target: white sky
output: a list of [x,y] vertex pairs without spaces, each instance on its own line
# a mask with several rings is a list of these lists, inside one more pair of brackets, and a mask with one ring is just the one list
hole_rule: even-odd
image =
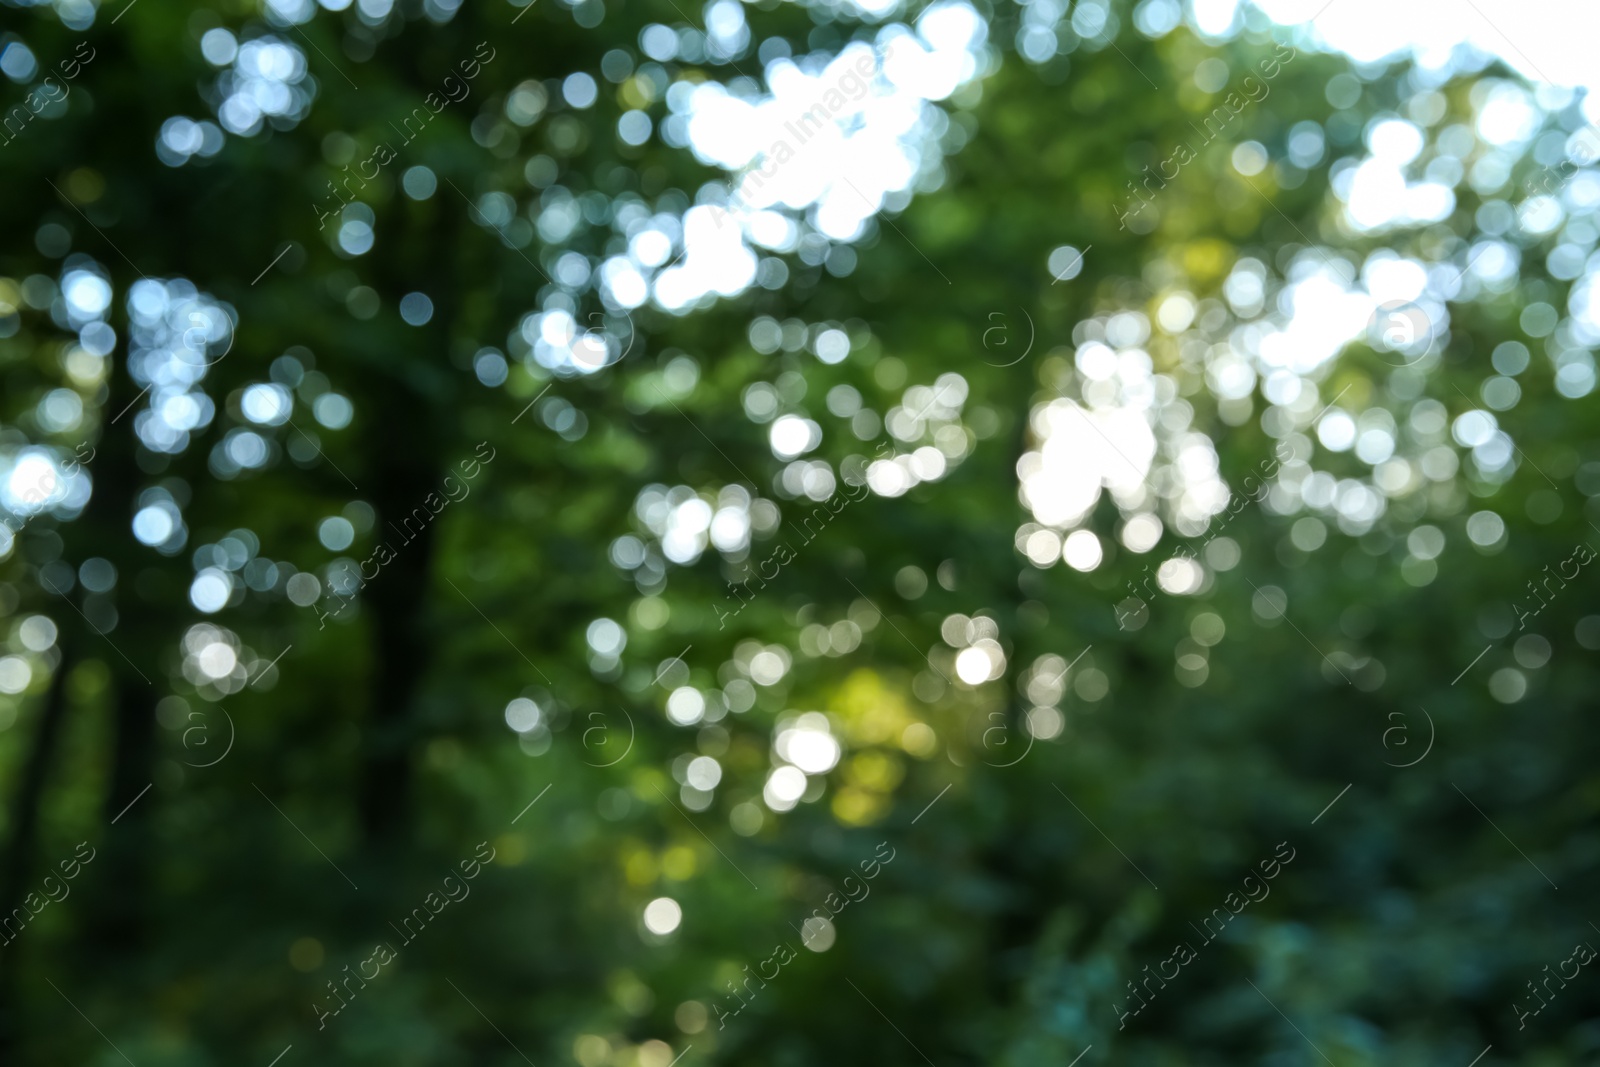
[[[1327,45],[1364,62],[1411,50],[1423,64],[1438,65],[1456,45],[1466,43],[1500,57],[1531,81],[1591,89],[1600,84],[1600,64],[1594,60],[1594,44],[1600,40],[1600,4],[1589,0],[1280,0],[1252,0],[1258,7],[1281,24],[1299,25],[1308,22]],[[1197,20],[1205,30],[1226,27],[1233,19],[1239,0],[1195,0]],[[1600,110],[1587,110],[1590,120],[1600,119]]]

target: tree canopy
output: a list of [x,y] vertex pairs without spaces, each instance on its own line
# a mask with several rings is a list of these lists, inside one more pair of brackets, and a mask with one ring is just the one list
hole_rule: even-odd
[[1600,626],[1589,566],[1600,546],[1595,347],[1600,344],[1600,173],[1582,91],[1536,83],[1475,47],[1357,61],[1322,42],[1311,10],[1286,23],[1247,3],[1223,20],[1172,0],[609,2],[4,0],[0,54],[0,876],[0,1055],[13,1064],[819,1064],[1561,1064],[1593,1057],[1597,792],[1586,725]]

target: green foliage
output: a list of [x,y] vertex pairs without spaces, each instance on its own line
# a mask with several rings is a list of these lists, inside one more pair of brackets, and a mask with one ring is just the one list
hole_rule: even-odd
[[[372,27],[351,8],[274,30],[252,4],[106,9],[79,33],[45,5],[8,9],[9,26],[46,68],[86,39],[96,51],[66,99],[1,148],[9,194],[0,203],[0,468],[40,445],[62,462],[84,447],[93,496],[30,517],[0,565],[9,669],[0,659],[1,905],[13,909],[82,840],[102,855],[0,953],[0,1040],[6,1063],[239,1063],[426,1064],[921,1063],[1205,1063],[1461,1064],[1581,1062],[1599,1042],[1586,975],[1522,1028],[1512,1005],[1587,936],[1597,808],[1587,718],[1598,637],[1586,569],[1519,628],[1511,608],[1597,530],[1594,394],[1556,386],[1576,304],[1546,257],[1582,235],[1505,228],[1521,269],[1498,290],[1469,271],[1489,218],[1543,172],[1519,145],[1509,181],[1480,192],[1459,178],[1442,220],[1361,232],[1334,191],[1369,126],[1437,90],[1446,112],[1423,125],[1425,166],[1503,72],[1462,70],[1437,87],[1406,62],[1361,70],[1359,102],[1336,109],[1326,88],[1349,64],[1255,18],[1230,41],[1120,27],[1038,65],[996,45],[988,71],[937,105],[946,155],[906,208],[869,221],[846,270],[786,253],[787,282],[669,312],[654,302],[627,312],[580,287],[573,316],[614,338],[619,358],[597,374],[551,374],[518,335],[565,252],[610,256],[618,204],[680,216],[723,173],[658,137],[632,147],[615,135],[623,112],[670,116],[661,93],[598,72],[675,7],[542,4],[473,3],[437,19],[412,2]],[[1218,362],[1320,257],[1348,284],[1383,249],[1461,275],[1433,353],[1408,367],[1364,337],[1302,373],[1315,405],[1217,388]],[[1082,349],[1119,313],[1143,316],[1148,370],[1173,388],[1151,410],[1163,468],[1072,522],[1043,523],[1017,491],[1022,470],[1045,444],[1051,403],[1089,396]],[[1354,416],[1384,412],[1411,474],[1372,522],[1352,524],[1283,492],[1184,531],[1171,512],[1179,438],[1204,437],[1230,496],[1288,441],[1299,471],[1372,486],[1375,464],[1319,443],[1312,416],[1336,404]],[[131,371],[129,290],[142,279],[181,279],[232,310],[202,383],[216,414],[170,454],[141,444],[142,384]],[[316,92],[302,116],[171,167],[152,148],[173,115],[216,118],[202,34],[220,27],[304,45]],[[646,497],[681,485],[708,504],[773,508],[748,548],[630,571],[617,545],[652,543]],[[483,40],[495,57],[358,191],[376,234],[371,253],[346,255],[317,216],[348,161],[366,160]],[[1287,41],[1299,54],[1124,227],[1131,188],[1220,104],[1193,77],[1202,61],[1258,71]],[[945,471],[900,494],[845,495],[890,437],[882,418],[933,407],[951,384]],[[825,712],[842,754],[790,812],[764,802],[779,734],[801,712]],[[831,53],[877,29],[836,9],[758,2],[747,9],[754,36]],[[768,420],[780,411],[817,421],[832,491],[810,501],[784,483]],[[286,382],[294,423],[256,425],[271,454],[256,470],[217,465],[247,387]],[[111,286],[115,350],[87,360],[56,285],[91,262]],[[1517,456],[1492,470],[1450,433],[1495,378],[1516,377],[1518,398],[1496,415]],[[277,570],[208,615],[190,588],[228,536]],[[1212,944],[1200,926],[1283,841],[1297,856]],[[482,842],[495,858],[413,938],[398,928]],[[1099,566],[1028,561],[1029,531],[1095,532]],[[129,527],[160,489],[177,503],[188,537],[160,553]],[[1206,561],[1200,589],[1174,596],[1144,585],[1178,544]],[[842,329],[851,345],[842,362],[761,337],[796,324]],[[895,855],[828,929],[803,925],[883,848]],[[554,186],[596,213],[560,240],[534,231]],[[672,82],[730,81],[757,68],[753,49],[737,62],[660,64]],[[1132,990],[1186,941],[1201,951],[1131,1019]],[[691,731],[668,716],[686,687],[735,708]],[[956,655],[986,637],[1005,659],[994,679],[968,685]],[[383,943],[396,954],[332,1016],[332,991]],[[1125,548],[1126,520],[1142,508],[1164,519],[1160,551]],[[686,766],[712,756],[722,776],[701,810],[688,810]],[[560,79],[582,70],[601,85],[592,110],[559,106]],[[1498,376],[1490,354],[1510,340],[1536,350],[1526,374]],[[332,592],[339,559],[378,562],[352,598]],[[1316,163],[1289,162],[1296,123],[1327,131]],[[1266,281],[1254,312],[1225,289],[1254,260]],[[658,937],[642,916],[662,896],[681,905],[682,925]],[[1014,39],[1022,14],[985,5],[991,43]],[[83,413],[52,428],[41,405],[66,388]],[[432,197],[407,197],[401,175],[421,164],[438,176]],[[1046,265],[1062,245],[1082,251],[1081,274],[1058,279]],[[236,657],[232,683],[194,672],[203,654]],[[414,327],[398,311],[409,293],[429,294],[432,318]],[[349,425],[312,412],[331,393],[350,400]],[[1233,160],[1250,142],[1274,163],[1247,176]],[[1556,308],[1564,326],[1531,332],[1529,306]],[[1234,564],[1201,547],[1208,527],[1237,548]],[[781,944],[795,954],[764,987],[756,977]],[[592,627],[602,619],[627,633],[612,657]],[[354,544],[330,548],[323,522],[348,520]],[[1169,329],[1162,311],[1176,297],[1199,317]],[[532,700],[537,723],[508,730],[515,701]],[[1504,521],[1503,537],[1468,534],[1484,511]],[[93,560],[115,568],[115,586],[89,589]],[[294,594],[290,574],[318,578],[315,604]],[[511,222],[491,223],[489,194],[509,197]]]

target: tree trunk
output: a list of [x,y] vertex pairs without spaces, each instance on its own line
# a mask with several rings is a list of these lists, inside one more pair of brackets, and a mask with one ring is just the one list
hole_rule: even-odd
[[[9,807],[13,825],[0,887],[0,917],[7,916],[24,902],[39,834],[39,818],[45,784],[57,750],[65,718],[67,675],[75,663],[63,642],[60,661],[45,695],[29,756]],[[16,963],[18,958],[16,949],[0,948],[0,1063],[17,1062]]]

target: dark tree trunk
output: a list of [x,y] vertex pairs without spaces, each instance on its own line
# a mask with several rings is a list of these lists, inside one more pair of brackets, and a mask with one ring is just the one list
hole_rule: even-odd
[[[103,804],[105,837],[92,897],[91,937],[114,951],[129,951],[143,944],[149,870],[153,850],[145,829],[155,798],[140,793],[152,783],[156,740],[154,707],[162,692],[156,683],[161,677],[160,654],[164,641],[176,641],[176,634],[160,626],[174,605],[153,602],[135,592],[140,570],[151,567],[178,568],[187,562],[168,563],[134,541],[128,533],[143,475],[137,464],[136,406],[107,426],[88,469],[93,480],[93,494],[80,519],[62,528],[68,562],[76,567],[92,555],[108,559],[117,569],[118,582],[114,592],[118,619],[114,628],[103,633],[79,613],[79,590],[66,594],[74,606],[57,614],[66,629],[78,630],[74,653],[81,657],[96,656],[111,672],[111,761]],[[111,374],[107,410],[120,413],[140,393],[123,356]],[[134,278],[113,272],[117,292],[126,292]],[[138,796],[138,803],[122,814]]]
[[457,447],[450,365],[450,343],[460,327],[457,266],[461,260],[459,242],[474,235],[462,233],[459,211],[437,212],[425,240],[413,242],[402,257],[374,265],[387,301],[397,302],[406,291],[424,291],[437,298],[432,322],[415,332],[422,356],[400,360],[385,373],[368,441],[369,492],[378,517],[376,539],[388,544],[396,555],[361,592],[370,612],[372,681],[358,802],[363,831],[368,840],[381,845],[395,841],[406,822],[412,799],[412,749],[419,735],[422,683],[435,647],[425,608],[432,581],[439,522],[448,520],[448,513],[435,516],[426,503],[430,495],[444,499],[443,478],[452,462],[446,451]]
[[[430,492],[440,492],[439,457],[426,448],[404,447],[397,442],[380,452],[371,490],[380,523],[375,533],[395,551],[395,557],[362,592],[370,617],[373,677],[368,719],[364,731],[364,754],[359,801],[363,830],[370,841],[392,840],[403,822],[411,801],[410,751],[414,738],[416,693],[432,651],[423,612],[435,550],[435,528],[424,501]],[[394,391],[385,417],[415,424],[431,416],[425,405],[403,388]],[[419,507],[428,521],[405,521]]]
[[[13,909],[22,906],[33,868],[33,861],[39,835],[39,816],[44,789],[59,743],[66,714],[66,680],[73,663],[63,642],[61,659],[47,691],[33,738],[31,751],[9,806],[14,829],[7,847],[4,870],[0,877],[0,916],[9,916]],[[17,951],[0,947],[0,1063],[16,1062],[18,1037],[16,999]]]

